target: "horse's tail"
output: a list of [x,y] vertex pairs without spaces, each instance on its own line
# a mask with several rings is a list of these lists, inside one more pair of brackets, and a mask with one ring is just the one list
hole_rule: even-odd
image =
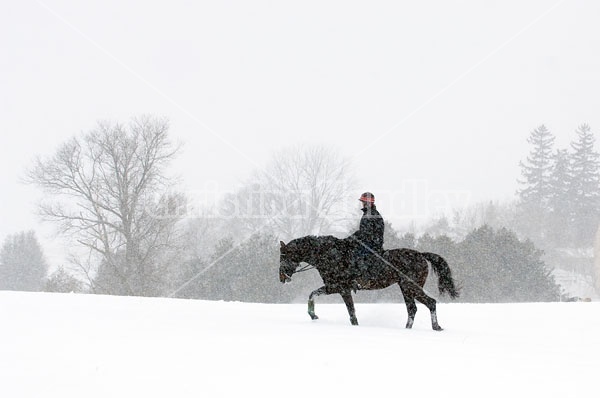
[[438,287],[440,294],[448,293],[451,298],[455,299],[459,297],[459,289],[455,285],[451,272],[450,268],[448,264],[444,258],[434,253],[422,253],[423,257],[431,264],[434,271],[438,277]]

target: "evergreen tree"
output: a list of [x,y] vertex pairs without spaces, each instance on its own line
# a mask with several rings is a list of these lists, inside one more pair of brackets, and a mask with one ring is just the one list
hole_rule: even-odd
[[599,222],[598,212],[600,208],[600,155],[594,150],[595,139],[589,125],[583,124],[576,130],[577,138],[571,145],[573,151],[572,158],[572,166],[573,176],[570,193],[572,199],[573,215],[575,226],[575,237],[577,246],[591,246]]
[[452,262],[454,274],[463,287],[462,300],[470,302],[510,302],[553,301],[559,299],[559,289],[542,259],[542,251],[536,249],[531,241],[520,241],[514,233],[504,228],[496,231],[488,226],[484,226],[473,231],[458,246],[458,257]]
[[385,220],[384,237],[384,249],[386,250],[395,249],[403,247],[404,242],[392,225],[392,224]]
[[573,176],[570,155],[566,149],[562,149],[555,152],[550,180],[550,189],[549,206],[550,210],[549,231],[549,238],[552,244],[560,247],[565,247],[572,243],[573,217],[573,209],[571,197],[571,187]]
[[523,179],[518,182],[523,186],[518,191],[519,204],[521,209],[526,233],[530,236],[538,238],[543,238],[547,229],[544,221],[549,210],[550,186],[550,178],[552,170],[554,136],[543,124],[532,131],[527,141],[533,146],[525,162],[520,162],[521,172]]
[[417,243],[417,239],[415,235],[410,232],[408,232],[403,235],[400,238],[398,245],[399,248],[407,248],[412,249],[416,248]]
[[553,147],[555,138],[549,130],[543,125],[533,130],[530,136],[527,140],[533,147],[528,156],[526,162],[520,162],[521,172],[523,179],[518,182],[524,187],[518,191],[518,195],[521,202],[525,206],[529,205],[543,209],[547,209],[550,190],[550,177],[552,168],[553,154]]
[[456,243],[451,238],[446,235],[442,235],[434,237],[428,234],[425,234],[418,239],[418,244],[416,250],[423,252],[432,252],[442,256],[443,257],[455,256],[457,251],[456,247]]
[[42,249],[33,231],[29,231],[10,235],[6,238],[0,252],[0,290],[41,291],[43,288],[47,271],[47,266]]
[[211,268],[201,279],[203,279],[198,290],[200,297],[229,300],[240,299],[231,291],[238,290],[234,283],[240,276],[240,270],[237,265],[239,256],[241,255],[240,248],[236,246],[234,239],[230,236],[226,236],[218,241],[210,258],[209,264]]
[[433,220],[430,225],[426,226],[425,233],[435,236],[446,235],[451,232],[451,228],[450,223],[448,219],[444,214],[438,218]]

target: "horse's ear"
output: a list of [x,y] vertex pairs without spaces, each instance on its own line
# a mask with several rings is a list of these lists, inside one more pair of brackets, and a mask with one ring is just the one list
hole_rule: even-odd
[[286,246],[284,242],[282,241],[280,241],[280,247],[283,248]]

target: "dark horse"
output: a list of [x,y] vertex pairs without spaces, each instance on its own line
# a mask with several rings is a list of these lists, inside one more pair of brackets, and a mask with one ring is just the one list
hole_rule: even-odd
[[[318,270],[325,285],[311,292],[308,302],[308,312],[313,320],[318,318],[314,311],[314,298],[319,295],[340,294],[345,302],[352,325],[358,325],[352,295],[353,285],[350,275],[350,266],[353,254],[353,243],[347,239],[339,239],[332,236],[307,236],[290,241],[287,245],[281,241],[280,256],[280,282],[285,283],[291,281],[292,275],[298,271],[301,262],[308,263]],[[430,310],[433,330],[442,330],[437,321],[436,308],[436,300],[426,294],[423,289],[428,273],[428,262],[438,276],[438,288],[440,293],[448,293],[451,298],[457,298],[459,294],[452,278],[451,271],[446,261],[440,256],[433,253],[423,253],[408,249],[395,249],[384,252],[383,256],[370,267],[376,267],[375,277],[369,279],[359,278],[359,290],[373,290],[382,289],[396,283],[401,287],[408,313],[407,329],[412,327],[417,309],[415,299],[422,303]]]

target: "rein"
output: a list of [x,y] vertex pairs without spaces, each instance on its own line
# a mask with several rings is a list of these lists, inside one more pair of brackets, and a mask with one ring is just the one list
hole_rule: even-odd
[[292,273],[298,273],[314,269],[315,267],[309,264],[308,264],[296,270]]

